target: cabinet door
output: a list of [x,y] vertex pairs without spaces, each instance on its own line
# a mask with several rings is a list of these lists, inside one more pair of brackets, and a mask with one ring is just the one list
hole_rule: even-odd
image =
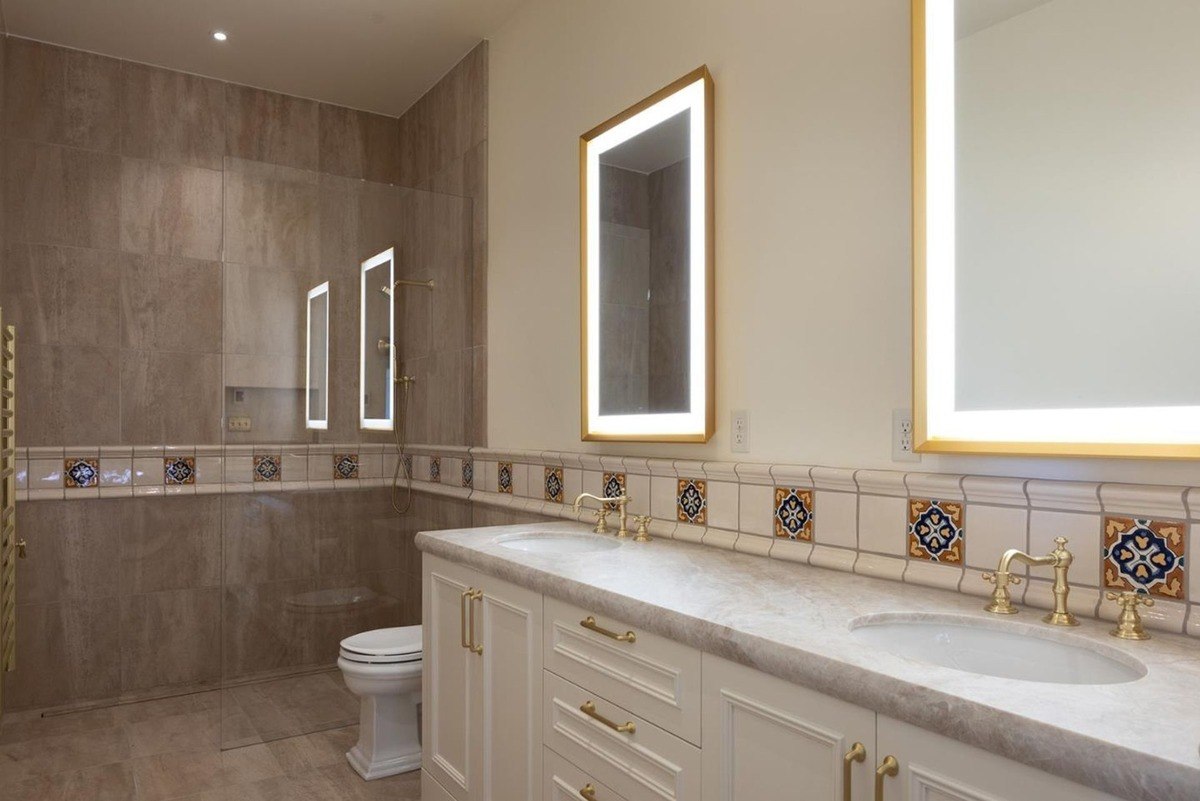
[[1053,801],[1119,801],[1114,797],[1033,768],[893,719],[880,715],[877,722],[878,746],[872,768],[890,754],[898,760],[898,775],[883,779],[885,801]]
[[477,601],[481,614],[475,641],[483,650],[476,658],[481,664],[482,703],[480,721],[482,744],[482,795],[472,797],[489,801],[537,801],[541,798],[542,780],[542,626],[543,600],[541,594],[484,575],[479,581],[484,595]]
[[479,587],[483,577],[473,571],[427,554],[423,559],[423,680],[422,685],[423,767],[456,801],[471,801],[479,797],[475,790],[482,767],[476,728],[471,721],[479,716],[480,684],[478,677],[480,660],[464,645],[470,589]]
[[[871,801],[875,746],[875,716],[874,712],[789,683],[747,667],[707,654],[703,656],[703,709],[704,750],[703,801],[842,801],[847,797],[857,801]],[[844,795],[843,772],[846,756],[857,743],[863,743],[864,759],[850,762],[850,794]]]

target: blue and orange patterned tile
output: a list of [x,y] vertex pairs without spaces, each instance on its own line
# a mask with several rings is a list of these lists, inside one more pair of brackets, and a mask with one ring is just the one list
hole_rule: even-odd
[[358,454],[337,454],[333,456],[333,476],[334,480],[340,480],[357,479],[359,476],[359,465]]
[[1146,594],[1177,600],[1186,600],[1186,557],[1187,524],[1183,522],[1106,516],[1104,520],[1104,534],[1102,552],[1102,572],[1105,587],[1120,590],[1131,590]]
[[168,485],[190,485],[195,483],[196,474],[194,457],[164,457],[164,483]]
[[441,467],[440,456],[433,455],[429,459],[429,481],[433,483],[440,483],[441,479]]
[[773,515],[775,536],[794,540],[809,541],[813,540],[814,496],[812,489],[784,487],[776,487],[774,495],[774,511]]
[[512,494],[513,490],[513,467],[512,462],[499,462],[497,470],[498,489],[499,493]]
[[260,455],[253,458],[253,481],[258,482],[276,482],[282,480],[282,459],[280,455]]
[[[603,473],[602,482],[602,495],[605,497],[620,497],[626,495],[626,474],[618,472],[606,472]],[[610,508],[616,508],[616,504],[606,504]]]
[[472,488],[474,480],[474,470],[473,461],[469,459],[463,459],[461,467],[462,471],[461,478],[461,486],[464,488]]
[[916,559],[957,565],[963,563],[965,548],[965,506],[962,502],[941,501],[934,499],[910,499],[908,501],[909,510],[907,535],[909,556]]
[[677,483],[677,521],[699,525],[704,525],[707,521],[707,484],[706,480],[696,479],[680,478]]
[[69,459],[64,459],[64,466],[63,479],[65,488],[85,488],[96,487],[100,480],[99,461],[95,459]]
[[544,485],[545,499],[553,502],[562,503],[564,490],[563,468],[559,467],[552,468],[547,466],[544,470]]

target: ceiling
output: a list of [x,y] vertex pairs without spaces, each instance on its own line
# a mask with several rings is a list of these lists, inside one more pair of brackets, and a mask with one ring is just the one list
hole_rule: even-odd
[[1053,1],[1051,0],[956,0],[955,7],[956,39],[961,39]]
[[[9,34],[398,117],[482,39],[491,36],[523,0],[102,0],[0,0],[0,18]],[[228,41],[216,43],[210,34],[217,29],[228,32]]]

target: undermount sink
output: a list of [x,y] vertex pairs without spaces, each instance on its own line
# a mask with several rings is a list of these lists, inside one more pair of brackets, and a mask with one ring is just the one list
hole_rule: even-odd
[[851,622],[852,636],[860,642],[902,657],[977,674],[1029,681],[1079,685],[1124,683],[1137,680],[1146,674],[1145,667],[1120,651],[1079,638],[1022,624],[951,616],[916,616],[876,615]]
[[504,547],[529,553],[548,554],[577,554],[615,549],[619,546],[619,541],[596,534],[579,534],[563,532],[539,532],[508,535],[497,538],[495,542]]

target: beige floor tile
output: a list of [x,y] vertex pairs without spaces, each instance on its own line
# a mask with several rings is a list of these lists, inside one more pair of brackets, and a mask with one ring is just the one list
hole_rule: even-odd
[[0,786],[32,777],[49,776],[129,759],[131,751],[126,731],[123,727],[112,727],[91,731],[46,737],[0,746]]
[[129,737],[131,742],[132,756],[139,757],[169,752],[218,748],[220,710],[212,709],[176,715],[152,718],[128,724]]
[[219,789],[228,785],[222,779],[222,761],[220,752],[213,748],[208,750],[179,751],[138,758],[131,762],[141,801],[160,801]]
[[133,772],[129,762],[122,762],[90,768],[72,773],[67,776],[62,801],[135,801],[137,794]]

